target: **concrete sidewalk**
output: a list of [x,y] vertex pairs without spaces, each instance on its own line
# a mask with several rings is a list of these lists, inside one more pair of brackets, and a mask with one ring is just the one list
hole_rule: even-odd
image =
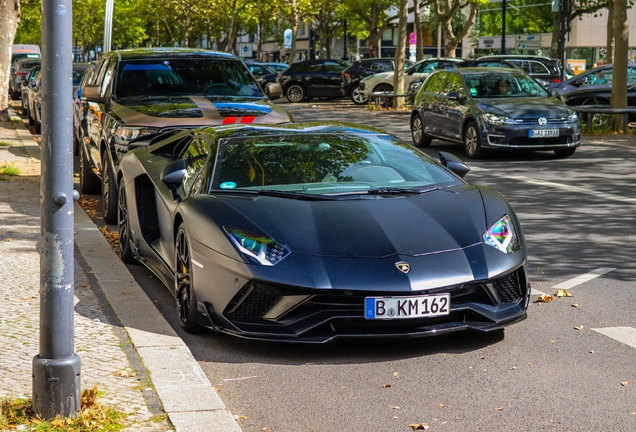
[[[100,392],[99,402],[129,414],[126,431],[187,431],[236,432],[241,430],[231,413],[227,410],[189,350],[138,285],[97,228],[79,205],[75,203],[75,350],[81,359],[82,389],[97,386]],[[0,398],[30,396],[32,391],[31,370],[32,359],[38,353],[39,333],[40,218],[39,147],[19,117],[12,112],[12,122],[0,123],[0,167],[14,165],[22,174],[14,177],[0,176],[0,276],[2,280],[0,314]]]

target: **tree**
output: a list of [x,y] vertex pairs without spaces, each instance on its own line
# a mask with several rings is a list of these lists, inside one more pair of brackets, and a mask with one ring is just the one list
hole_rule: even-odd
[[[399,18],[398,25],[398,35],[395,58],[394,88],[396,94],[404,94],[404,69],[407,33],[408,7],[408,0],[401,0],[398,14]],[[404,102],[402,98],[396,98],[396,108],[400,108],[403,106]]]
[[[614,0],[614,12],[613,19],[615,39],[615,58],[613,64],[613,75],[611,101],[611,108],[627,108],[627,78],[629,43],[629,25],[627,15],[627,0]],[[612,125],[614,130],[618,130],[622,129],[623,115],[612,116]]]
[[360,36],[368,38],[371,57],[379,57],[378,45],[381,41],[382,35],[387,28],[389,24],[396,17],[387,15],[387,10],[398,5],[397,0],[348,0],[348,6],[349,10],[357,14],[359,18],[366,26],[366,31]]
[[[586,14],[593,14],[600,10],[608,7],[608,0],[559,0],[562,2],[566,1],[571,3],[568,26],[569,28],[570,22]],[[561,59],[563,56],[563,47],[559,42],[562,38],[560,22],[561,22],[564,11],[553,13],[552,43],[551,44],[551,57]],[[612,18],[611,16],[608,19],[609,22]]]
[[[474,25],[477,11],[480,5],[484,4],[488,4],[488,0],[432,0],[432,8],[440,20],[445,43],[445,56],[454,58],[456,55],[455,51],[460,42],[468,33],[471,27]],[[455,34],[452,23],[453,17],[459,12],[467,7],[469,8],[468,16],[462,28]]]
[[15,34],[21,17],[20,4],[20,0],[0,0],[0,121],[9,121],[10,117],[8,113],[8,86],[10,75],[11,52],[13,45]]

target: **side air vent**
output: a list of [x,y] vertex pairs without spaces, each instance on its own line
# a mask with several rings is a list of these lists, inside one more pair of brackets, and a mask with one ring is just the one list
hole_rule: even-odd
[[503,303],[504,302],[513,302],[517,301],[523,297],[518,271],[516,271],[497,281],[496,281],[494,285]]
[[135,189],[136,201],[142,236],[149,244],[160,238],[160,232],[157,214],[157,210],[154,186],[149,178],[146,175],[135,178]]
[[233,298],[226,309],[225,315],[232,319],[241,320],[258,319],[278,301],[281,297],[280,292],[272,287],[257,283],[250,282],[243,287]]

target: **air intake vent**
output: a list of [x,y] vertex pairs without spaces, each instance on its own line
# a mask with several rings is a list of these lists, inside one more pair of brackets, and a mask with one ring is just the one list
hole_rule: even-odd
[[231,318],[236,320],[257,319],[261,317],[268,310],[281,298],[280,292],[274,288],[264,285],[256,283],[249,283],[238,292],[229,304],[226,310],[226,315]]
[[513,272],[504,278],[499,280],[495,282],[495,287],[503,303],[504,302],[513,302],[517,301],[522,298],[521,288],[519,279],[518,272]]

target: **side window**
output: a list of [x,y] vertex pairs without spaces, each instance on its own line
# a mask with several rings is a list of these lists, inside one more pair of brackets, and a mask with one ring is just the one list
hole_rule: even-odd
[[100,95],[101,97],[105,97],[109,91],[109,86],[112,78],[113,72],[114,67],[108,67],[108,68],[105,73],[104,76],[100,89]]
[[338,73],[343,71],[347,66],[344,65],[338,62],[328,61],[324,63],[325,67],[325,71],[331,73]]
[[627,72],[627,76],[628,84],[631,84],[636,81],[636,68],[629,67]]
[[110,59],[106,58],[108,59],[104,59],[98,67],[96,74],[91,83],[91,84],[96,85],[102,84],[101,83],[104,75],[109,65]]
[[530,66],[530,73],[533,74],[549,74],[548,70],[542,63],[534,61],[529,61],[531,62],[528,62]]
[[319,62],[315,62],[317,63],[313,63],[307,64],[306,68],[303,72],[322,73],[323,71],[323,64]]
[[434,71],[438,68],[439,62],[435,61],[433,62],[423,63],[419,65],[419,69],[415,72],[420,73],[430,73]]
[[425,92],[437,94],[441,94],[443,90],[444,84],[443,78],[441,73],[433,75],[426,81],[426,86],[424,90]]
[[462,78],[455,74],[449,74],[446,85],[445,92],[447,94],[451,92],[458,92],[461,96],[465,96],[465,92]]
[[208,155],[209,147],[208,143],[205,139],[198,137],[193,140],[188,146],[184,152],[182,159],[184,159],[186,164],[186,174],[182,186],[182,191],[188,194],[198,175],[205,165]]

